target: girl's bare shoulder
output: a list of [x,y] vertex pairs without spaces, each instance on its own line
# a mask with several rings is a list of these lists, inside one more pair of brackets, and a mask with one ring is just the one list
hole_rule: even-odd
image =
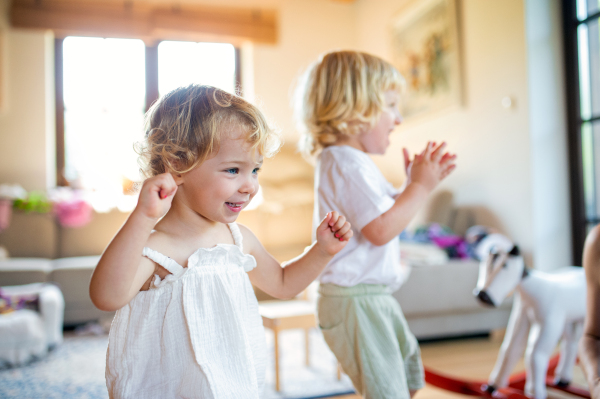
[[159,230],[153,230],[145,246],[150,249],[170,258],[174,260],[184,267],[190,254],[194,249],[189,247],[178,237]]
[[250,253],[260,244],[258,239],[254,233],[246,226],[242,224],[237,223],[240,229],[242,235],[244,250],[245,253]]
[[161,252],[171,247],[174,242],[176,241],[175,238],[164,232],[159,230],[153,230],[151,233],[145,246],[156,251]]

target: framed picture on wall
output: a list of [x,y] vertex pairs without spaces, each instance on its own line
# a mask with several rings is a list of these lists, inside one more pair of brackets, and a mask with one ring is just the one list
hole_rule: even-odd
[[462,90],[459,41],[456,5],[456,0],[414,0],[409,3],[394,16],[391,27],[392,61],[406,79],[406,90],[402,97],[402,113],[405,118],[428,114],[455,105],[462,105]]

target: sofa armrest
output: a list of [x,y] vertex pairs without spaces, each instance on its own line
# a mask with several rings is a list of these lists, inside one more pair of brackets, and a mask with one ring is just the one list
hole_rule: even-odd
[[24,285],[4,286],[2,288],[3,294],[10,296],[15,296],[34,295],[38,297],[38,311],[42,320],[47,346],[52,347],[63,342],[63,322],[65,303],[61,290],[56,285],[45,283],[33,283]]

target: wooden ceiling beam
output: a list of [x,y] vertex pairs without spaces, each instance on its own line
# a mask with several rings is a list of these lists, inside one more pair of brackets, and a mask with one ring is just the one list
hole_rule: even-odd
[[117,2],[113,1],[41,0],[13,0],[10,11],[11,25],[18,28],[43,29],[52,29],[58,37],[72,35],[112,37],[130,37],[141,38],[148,41],[169,39],[174,40],[197,40],[238,41],[249,40],[255,42],[272,44],[277,42],[277,14],[274,10],[182,4],[177,7],[127,1]]

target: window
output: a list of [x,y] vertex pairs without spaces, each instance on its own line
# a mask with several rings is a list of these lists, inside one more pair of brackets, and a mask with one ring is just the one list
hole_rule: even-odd
[[235,92],[235,48],[230,44],[163,41],[158,46],[158,82],[159,94],[162,95],[178,87],[194,83],[206,84],[220,88],[229,92]]
[[94,192],[97,200],[91,200],[97,211],[106,211],[116,207],[124,210],[131,209],[135,202],[127,199],[124,195],[134,182],[140,181],[137,155],[133,149],[133,143],[143,138],[143,119],[145,111],[157,97],[177,87],[194,83],[209,84],[234,93],[239,80],[235,78],[240,69],[236,67],[237,51],[231,44],[164,41],[153,47],[147,47],[142,40],[126,39],[111,39],[88,37],[69,37],[56,40],[57,126],[57,167],[59,184],[76,186]]
[[563,4],[567,85],[569,129],[569,149],[571,188],[573,243],[573,251],[576,264],[580,264],[585,237],[591,228],[600,222],[600,47],[600,34],[599,30],[600,8],[600,0],[563,0]]
[[138,180],[138,168],[134,151],[131,143],[141,140],[145,101],[145,61],[144,57],[145,47],[142,40],[69,37],[64,40],[63,48],[64,92],[64,118],[65,162],[64,177],[73,184],[96,190],[110,190],[122,188],[121,179],[133,181]]

